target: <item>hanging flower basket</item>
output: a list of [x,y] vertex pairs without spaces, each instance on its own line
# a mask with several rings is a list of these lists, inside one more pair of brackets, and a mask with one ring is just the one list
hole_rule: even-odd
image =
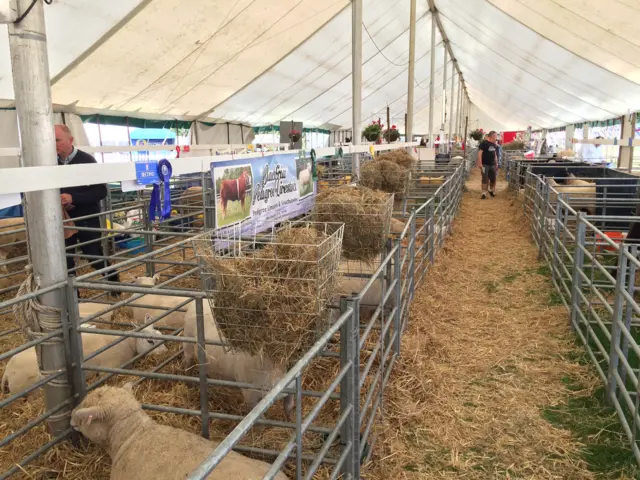
[[301,138],[301,132],[296,130],[291,130],[289,134],[289,138],[293,143],[298,142]]
[[382,125],[380,121],[376,122],[374,121],[363,130],[362,135],[367,141],[372,142],[377,142],[380,138],[382,131]]
[[483,139],[484,135],[484,133],[482,129],[477,129],[475,130],[474,130],[469,134],[470,138],[471,138],[477,141],[481,141]]
[[400,138],[400,133],[395,125],[392,125],[391,129],[384,130],[383,134],[383,138],[389,143],[395,142],[399,140]]

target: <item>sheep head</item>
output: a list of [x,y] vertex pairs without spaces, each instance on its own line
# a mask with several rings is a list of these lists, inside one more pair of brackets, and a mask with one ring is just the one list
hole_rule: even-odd
[[140,276],[142,277],[137,277],[134,281],[135,284],[141,286],[146,286],[150,287],[154,286],[159,282],[160,278],[159,274],[157,274],[152,277]]
[[107,445],[109,433],[114,423],[120,418],[127,417],[138,411],[142,412],[141,406],[134,396],[131,385],[127,384],[124,388],[105,386],[90,392],[81,403],[81,404],[72,411],[71,420],[71,426],[91,441],[99,445]]
[[[162,339],[158,339],[136,338],[136,353],[142,353],[146,352],[162,342]],[[163,334],[157,330],[151,325],[150,325],[141,330],[143,333],[155,336],[160,336]],[[165,345],[160,345],[148,354],[154,356],[163,354],[167,352],[167,349]],[[145,322],[149,321],[149,318],[145,318]],[[149,317],[151,316],[147,314]]]

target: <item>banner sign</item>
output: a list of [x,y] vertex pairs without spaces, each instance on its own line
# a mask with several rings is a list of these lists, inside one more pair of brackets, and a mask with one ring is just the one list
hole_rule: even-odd
[[312,174],[313,167],[310,159],[301,158],[295,153],[284,153],[279,155],[239,159],[211,163],[211,176],[213,180],[216,202],[215,229],[221,229],[220,236],[224,238],[228,232],[224,229],[233,225],[242,224],[239,228],[242,234],[251,235],[270,229],[276,224],[310,211],[313,206],[315,190]]

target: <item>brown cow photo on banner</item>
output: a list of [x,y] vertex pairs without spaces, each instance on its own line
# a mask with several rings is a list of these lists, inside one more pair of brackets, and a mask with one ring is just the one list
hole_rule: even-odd
[[215,178],[218,209],[216,213],[217,227],[233,224],[248,218],[251,214],[251,206],[252,202],[251,187],[253,175],[252,170],[250,165],[242,165],[216,170]]

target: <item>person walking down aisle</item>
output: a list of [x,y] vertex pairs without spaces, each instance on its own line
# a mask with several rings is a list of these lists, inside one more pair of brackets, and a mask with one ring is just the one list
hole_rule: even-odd
[[[100,201],[107,196],[107,188],[105,184],[62,188],[60,197],[62,205],[74,222],[77,227],[100,228],[100,221],[97,215],[101,212]],[[56,147],[59,165],[66,165],[96,163],[95,159],[89,154],[75,148],[73,144],[74,139],[67,125],[55,125]],[[85,255],[91,256],[88,262],[94,262],[97,257],[104,257],[100,231],[91,231],[81,230],[64,241],[67,248],[74,246],[78,243],[81,250]],[[113,270],[105,274],[106,280],[114,282],[120,282],[118,271]],[[95,269],[108,268],[110,265],[106,259],[91,265]],[[74,267],[74,257],[66,255],[67,269],[71,271]],[[75,271],[70,274],[75,276]]]
[[498,148],[496,143],[497,139],[497,134],[495,131],[491,131],[481,143],[478,148],[478,154],[477,165],[482,173],[482,199],[486,199],[487,191],[491,197],[495,197],[495,191],[498,166],[498,157],[497,152]]

